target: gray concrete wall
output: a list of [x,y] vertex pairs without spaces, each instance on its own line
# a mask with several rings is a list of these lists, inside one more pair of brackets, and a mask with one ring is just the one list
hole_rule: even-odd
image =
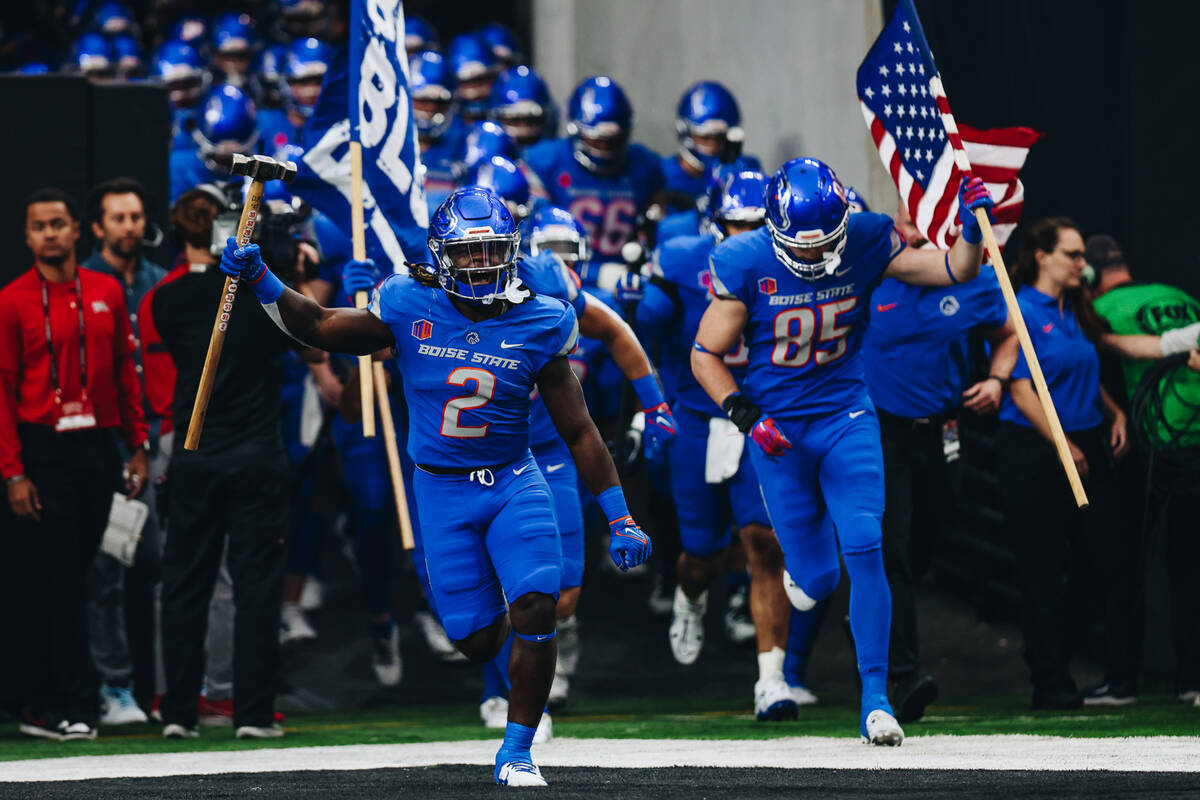
[[599,73],[612,75],[629,93],[635,110],[635,138],[663,154],[675,150],[674,109],[684,89],[698,79],[716,79],[728,86],[739,100],[747,136],[746,152],[760,157],[768,173],[789,158],[807,154],[829,162],[843,180],[865,194],[874,209],[893,212],[896,192],[881,166],[861,117],[853,79],[858,65],[883,24],[880,0],[533,0],[533,64],[546,78],[556,99],[563,104],[580,78]]

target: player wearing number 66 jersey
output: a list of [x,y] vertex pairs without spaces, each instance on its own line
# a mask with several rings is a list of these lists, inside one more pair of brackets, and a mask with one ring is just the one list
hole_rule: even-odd
[[587,411],[581,389],[564,356],[575,346],[577,324],[574,310],[562,301],[534,294],[515,277],[520,234],[503,201],[485,189],[469,188],[453,192],[431,218],[429,244],[437,263],[431,268],[413,265],[411,275],[391,275],[377,288],[370,310],[324,308],[280,284],[263,265],[255,246],[236,248],[231,239],[221,265],[228,274],[240,274],[274,320],[296,340],[331,351],[362,355],[394,347],[410,415],[408,449],[418,467],[413,480],[434,606],[459,650],[476,662],[504,657],[512,685],[505,741],[497,755],[494,779],[504,785],[546,785],[530,756],[530,745],[547,700],[556,658],[555,603],[560,587],[561,552],[550,491],[529,450],[530,395],[535,386],[588,486],[610,519],[612,558],[623,570],[640,563],[651,553],[650,541],[629,516],[613,462]]
[[[795,608],[806,610],[832,593],[840,576],[839,545],[851,583],[850,616],[862,686],[860,733],[873,744],[899,745],[904,738],[886,696],[891,601],[881,553],[884,488],[879,426],[865,383],[859,352],[872,290],[885,275],[918,285],[948,285],[972,279],[978,272],[982,255],[981,234],[972,210],[991,207],[992,199],[979,179],[965,180],[959,197],[963,234],[949,251],[909,249],[888,216],[866,212],[850,215],[844,186],[826,164],[804,157],[784,163],[771,180],[764,195],[767,227],[726,240],[714,250],[709,263],[714,300],[704,314],[692,351],[692,371],[707,392],[756,446],[750,448],[766,505],[784,553],[784,586]],[[751,355],[741,390],[721,357],[734,348],[743,333]]]

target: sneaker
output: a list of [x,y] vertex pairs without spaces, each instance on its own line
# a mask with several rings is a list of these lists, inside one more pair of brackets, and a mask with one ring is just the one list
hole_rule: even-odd
[[304,612],[297,603],[284,603],[281,612],[279,642],[282,645],[292,644],[317,639],[317,633],[307,620]]
[[284,732],[281,726],[277,722],[267,726],[255,726],[247,725],[238,727],[235,733],[236,739],[265,739],[280,738],[284,736]]
[[70,723],[51,713],[37,713],[27,709],[21,712],[19,727],[20,732],[27,735],[54,741],[62,741],[64,732]]
[[798,718],[798,706],[792,698],[790,689],[782,678],[767,678],[757,680],[754,689],[756,720],[761,721],[774,721],[793,720]]
[[449,640],[444,630],[433,614],[427,611],[415,612],[413,616],[431,652],[447,663],[465,663],[468,659],[454,647],[453,643]]
[[548,697],[547,705],[554,710],[566,706],[570,685],[570,680],[564,672],[557,665]]
[[372,644],[373,656],[372,665],[376,678],[380,684],[386,687],[395,687],[402,681],[403,667],[399,647],[399,628],[393,623],[390,627],[390,635],[373,639]]
[[88,722],[75,721],[73,722],[66,722],[62,730],[61,741],[88,741],[96,739],[97,735],[97,728]]
[[647,601],[648,606],[652,614],[656,616],[667,616],[672,613],[673,603],[673,593],[671,587],[665,584],[660,573],[655,573],[652,579],[652,589]]
[[507,717],[509,706],[508,700],[502,697],[495,696],[486,699],[479,707],[480,716],[486,728],[493,729],[505,729],[507,725]]
[[300,594],[298,604],[301,610],[307,613],[318,611],[323,607],[324,597],[324,590],[323,583],[318,579],[312,576],[307,576]]
[[704,640],[704,616],[707,606],[707,590],[694,602],[688,599],[682,588],[677,586],[673,606],[673,615],[669,629],[669,640],[673,656],[678,663],[691,666],[697,660],[702,649]]
[[789,685],[788,689],[793,701],[799,706],[813,705],[818,703],[818,697],[807,687],[803,685]]
[[749,607],[748,587],[743,586],[730,595],[727,609],[724,616],[724,622],[727,639],[735,645],[744,645],[756,641],[756,631]]
[[904,738],[903,730],[894,716],[883,709],[876,709],[870,712],[863,724],[861,733],[863,741],[875,746],[900,746]]
[[171,723],[164,726],[162,733],[163,739],[195,739],[199,737],[199,733],[196,727],[189,728],[177,723]]
[[1136,704],[1137,700],[1136,692],[1131,685],[1123,684],[1113,684],[1107,682],[1083,691],[1083,706],[1123,706]]
[[543,787],[548,785],[537,766],[528,761],[514,760],[505,762],[495,767],[494,778],[497,784],[504,786],[523,787]]
[[102,711],[100,725],[120,725],[134,723],[144,723],[148,721],[148,717],[139,706],[128,688],[113,686],[105,684],[100,687],[100,704]]
[[574,614],[569,617],[558,621],[556,626],[558,643],[556,669],[562,671],[565,676],[570,677],[575,674],[580,657],[581,645],[578,620]]
[[532,744],[544,744],[551,740],[553,733],[551,716],[548,712],[544,712],[535,731]]
[[232,699],[212,700],[202,695],[198,700],[197,709],[197,717],[199,725],[210,726],[232,726],[234,713]]
[[924,675],[919,677],[915,676],[897,685],[893,692],[894,707],[898,712],[896,716],[900,723],[905,724],[917,721],[923,717],[927,706],[935,701],[939,692],[936,682],[931,675]]

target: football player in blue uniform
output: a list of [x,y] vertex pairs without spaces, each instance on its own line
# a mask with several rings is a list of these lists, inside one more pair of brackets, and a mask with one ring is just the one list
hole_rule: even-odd
[[203,183],[225,184],[231,181],[227,160],[235,153],[248,154],[255,152],[260,140],[255,105],[248,95],[239,88],[227,85],[221,85],[214,88],[201,106],[196,128],[192,131],[195,148],[187,150],[172,150],[169,164],[171,203],[185,191]]
[[423,18],[415,16],[405,16],[405,45],[407,56],[410,60],[422,51],[428,50],[435,51],[440,51],[440,37],[433,25]]
[[545,139],[553,138],[556,134],[558,122],[558,110],[551,97],[545,81],[530,66],[518,65],[507,69],[500,74],[491,90],[490,103],[492,117],[522,149]]
[[460,115],[466,122],[476,122],[488,117],[490,92],[502,65],[487,42],[477,33],[464,33],[454,38],[449,45],[446,59],[452,69],[456,82],[455,97],[457,101]]
[[758,159],[741,154],[744,138],[739,107],[731,92],[719,82],[701,81],[688,88],[681,97],[676,110],[675,126],[679,144],[677,153],[663,157],[662,164],[669,211],[684,211],[695,208],[696,204],[704,195],[714,169],[721,164],[729,164],[741,158],[747,168],[762,171]]
[[259,115],[259,124],[264,144],[269,153],[287,144],[303,144],[303,127],[312,114],[320,95],[323,80],[332,56],[329,46],[313,36],[297,40],[288,46],[286,59],[283,67],[282,108],[262,110]]
[[486,42],[503,68],[514,66],[519,63],[523,57],[520,45],[515,34],[506,26],[498,22],[493,21],[482,25],[477,34]]
[[248,13],[231,12],[220,15],[213,23],[211,40],[212,46],[212,65],[218,83],[227,83],[248,90],[252,59],[260,45],[253,20]]
[[436,209],[456,187],[462,173],[460,163],[467,127],[457,115],[454,106],[455,78],[452,70],[441,54],[433,51],[422,51],[410,60],[410,90],[412,97],[414,118],[417,127],[425,189],[429,206]]
[[523,160],[536,175],[541,188],[553,204],[564,208],[584,225],[589,234],[589,249],[594,262],[582,266],[581,276],[586,283],[612,288],[624,265],[617,266],[609,281],[599,279],[598,268],[600,263],[620,261],[621,246],[636,238],[638,218],[654,202],[658,202],[663,183],[660,158],[643,145],[630,142],[633,120],[633,110],[623,89],[609,77],[595,76],[583,80],[572,94],[568,104],[567,137],[538,143],[525,150]]
[[116,76],[116,57],[111,44],[104,35],[94,32],[85,32],[78,39],[72,57],[73,67],[80,74],[92,81],[109,80]]
[[[795,718],[799,709],[782,674],[790,607],[782,585],[782,555],[758,488],[759,483],[740,431],[726,418],[688,369],[680,372],[675,402],[683,411],[678,415],[679,439],[670,451],[670,478],[678,515],[683,549],[677,570],[678,578],[669,637],[673,655],[680,664],[694,664],[702,648],[709,585],[722,566],[731,538],[731,523],[738,528],[751,571],[750,607],[756,630],[760,674],[754,690],[756,717],[762,721]],[[678,351],[689,353],[703,315],[711,300],[708,257],[721,240],[762,227],[766,215],[762,199],[768,178],[759,171],[745,170],[721,174],[708,191],[706,234],[676,238],[658,247],[652,265],[651,282],[638,309],[639,327],[680,328],[672,338]],[[749,356],[744,344],[723,357],[735,381],[743,381]]]
[[[828,165],[802,157],[785,163],[770,180],[765,197],[767,227],[718,244],[709,261],[714,298],[700,323],[690,360],[697,380],[755,446],[750,449],[766,505],[784,553],[784,584],[792,605],[804,611],[831,594],[840,577],[839,546],[851,583],[850,616],[862,686],[860,733],[871,744],[900,745],[904,736],[886,696],[891,603],[881,551],[884,486],[879,423],[864,380],[860,351],[871,292],[885,276],[918,285],[943,286],[971,280],[979,272],[982,235],[972,210],[992,207],[991,197],[980,179],[964,180],[959,197],[963,234],[949,251],[909,249],[888,216],[869,213],[850,215],[844,187]],[[722,359],[739,345],[742,335],[751,355],[741,388]]]
[[556,655],[555,604],[561,584],[562,554],[550,491],[528,448],[531,393],[536,387],[583,477],[610,520],[612,559],[624,570],[641,563],[651,552],[650,542],[628,513],[614,464],[584,405],[579,385],[564,356],[575,346],[578,326],[574,309],[561,301],[531,292],[514,276],[520,233],[503,203],[486,189],[470,188],[455,191],[431,218],[429,244],[437,265],[387,277],[375,292],[370,309],[327,309],[287,288],[267,270],[255,245],[239,249],[230,238],[221,268],[242,278],[273,319],[295,339],[321,349],[361,355],[394,348],[410,413],[408,449],[417,465],[414,487],[422,524],[432,600],[455,646],[475,661],[503,658],[512,682],[508,726],[495,762],[494,779],[505,785],[546,785],[528,750],[552,683]]
[[463,168],[469,170],[477,163],[494,155],[499,155],[514,161],[518,156],[518,147],[515,141],[507,134],[502,126],[491,120],[482,120],[472,124],[468,129],[461,158]]
[[172,137],[171,150],[190,151],[195,145],[193,135],[197,122],[200,102],[208,90],[211,82],[211,74],[204,64],[198,52],[190,45],[180,41],[167,41],[158,50],[154,70],[155,76],[167,89],[172,115]]
[[468,171],[463,182],[463,186],[479,186],[491,190],[501,198],[516,221],[520,224],[533,209],[533,201],[528,180],[518,164],[503,155],[495,155],[474,164]]

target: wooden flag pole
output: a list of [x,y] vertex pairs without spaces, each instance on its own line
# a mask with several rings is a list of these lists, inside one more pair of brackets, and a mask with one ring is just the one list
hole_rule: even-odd
[[373,362],[373,379],[375,395],[378,399],[383,436],[399,523],[403,549],[410,551],[414,549],[413,532],[409,512],[395,433],[383,365],[379,362]]
[[[353,258],[358,261],[366,259],[364,211],[363,207],[362,150],[360,142],[353,140],[348,144],[351,162],[351,201]],[[361,380],[360,384],[361,392],[361,408],[364,437],[370,438],[375,436],[375,423],[373,385],[372,380]],[[365,376],[371,373],[372,359],[370,355],[357,357],[360,373]],[[366,291],[357,291],[354,298],[356,308],[366,308],[368,304],[368,295]]]
[[1025,355],[1036,391],[1051,431],[1059,459],[1066,473],[1077,506],[1082,509],[1088,507],[1089,502],[1070,451],[1068,443],[1033,346],[988,216],[986,209],[977,208],[974,212],[981,229],[987,251],[995,268],[996,275],[1017,333],[1020,346]]

